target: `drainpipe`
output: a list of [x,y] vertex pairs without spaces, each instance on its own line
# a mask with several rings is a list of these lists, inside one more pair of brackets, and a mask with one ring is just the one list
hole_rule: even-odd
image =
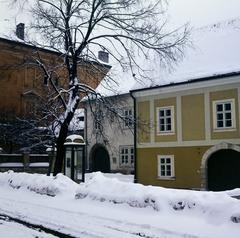
[[89,160],[88,155],[89,157],[88,152],[88,135],[87,137],[88,133],[87,134],[88,127],[87,112],[87,106],[85,102],[83,109],[84,109],[84,137],[86,145],[85,146],[85,171],[87,170],[89,173]]
[[131,91],[130,92],[130,96],[132,97],[134,106],[134,183],[137,183],[138,182],[137,175],[137,150],[136,146],[137,140],[137,125],[136,110],[136,99],[133,95]]

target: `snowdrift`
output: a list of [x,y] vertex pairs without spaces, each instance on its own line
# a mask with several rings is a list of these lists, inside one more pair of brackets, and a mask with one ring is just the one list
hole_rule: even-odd
[[149,208],[156,212],[177,213],[179,214],[179,211],[192,216],[201,216],[208,220],[223,221],[231,221],[236,223],[240,223],[240,200],[230,197],[240,193],[240,189],[236,189],[231,191],[219,192],[196,191],[177,189],[169,189],[161,187],[149,186],[123,181],[101,173],[99,172],[88,174],[86,183],[77,184],[64,175],[59,174],[55,177],[37,174],[19,173],[14,173],[12,170],[4,173],[0,173],[0,186],[10,187],[14,189],[23,189],[35,192],[42,195],[54,196],[70,196],[76,200],[85,199],[93,200],[103,202],[107,202],[115,205],[120,204],[138,208]]
[[[227,220],[231,219],[234,222],[240,222],[240,201],[231,197],[227,192],[212,192],[170,189],[152,186],[145,186],[140,184],[126,183],[113,178],[108,178],[98,172],[92,174],[92,176],[85,184],[80,184],[76,193],[76,199],[83,199],[87,198],[103,202],[110,202],[114,204],[127,204],[132,207],[142,208],[149,207],[153,208],[156,211],[163,211],[172,212],[179,211],[190,212],[194,215],[203,215],[209,217],[220,217]],[[240,191],[235,189],[235,193]]]
[[18,173],[16,173],[12,171],[9,171],[4,173],[0,173],[0,185],[10,186],[11,187],[17,189],[25,189],[36,192],[37,193],[46,195],[51,196],[55,196],[59,194],[70,193],[74,194],[78,184],[77,184],[67,177],[59,173],[56,177],[43,175],[41,174]]

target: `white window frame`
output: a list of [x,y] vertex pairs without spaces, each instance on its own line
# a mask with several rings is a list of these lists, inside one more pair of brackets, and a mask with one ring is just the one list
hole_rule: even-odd
[[[134,147],[133,145],[129,145],[125,146],[126,145],[122,145],[120,146],[119,147],[119,163],[121,167],[133,167],[134,165]],[[122,163],[122,156],[127,156],[127,162]],[[124,150],[124,153],[122,153],[122,150]],[[125,153],[126,151],[127,148],[127,153]],[[126,159],[125,157],[124,160]],[[133,150],[133,154],[132,152]]]
[[[235,104],[235,99],[225,99],[223,100],[217,100],[213,101],[212,108],[213,106],[213,126],[214,132],[231,131],[237,130],[236,129],[236,121]],[[231,111],[227,111],[223,110],[223,121],[224,125],[223,127],[218,127],[217,122],[217,108],[216,108],[218,104],[227,104],[225,103],[230,103],[231,105]],[[226,124],[225,113],[229,112],[227,113],[231,112],[232,127],[227,127],[225,126]]]
[[99,130],[100,132],[101,128],[103,121],[103,116],[102,111],[98,111],[94,119],[94,116],[93,118],[94,130],[98,132]]
[[[124,124],[124,128],[132,128],[134,123],[133,122],[133,108],[125,108],[124,110],[123,108]],[[129,113],[131,110],[131,116]]]
[[[157,107],[156,110],[156,116],[157,118],[156,117],[157,123],[157,135],[171,135],[175,134],[175,119],[174,106],[166,106],[162,107]],[[169,110],[170,108],[171,114],[171,130],[168,130],[160,131],[160,115],[159,117],[160,110]]]
[[[175,172],[174,159],[174,155],[158,155],[158,178],[164,180],[174,180],[175,178]],[[161,175],[161,166],[164,165],[166,170],[165,169],[165,173],[167,169],[166,168],[167,165],[168,165],[172,166],[170,167],[171,175]],[[162,165],[161,159],[167,160],[165,159],[170,159],[170,164],[168,164],[166,162],[163,164]]]

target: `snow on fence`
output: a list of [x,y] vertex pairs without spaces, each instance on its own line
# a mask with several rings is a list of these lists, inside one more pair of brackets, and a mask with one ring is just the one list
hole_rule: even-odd
[[27,172],[40,173],[44,174],[48,173],[50,160],[51,159],[48,154],[0,154],[0,172],[4,172],[10,170],[12,170],[16,172]]

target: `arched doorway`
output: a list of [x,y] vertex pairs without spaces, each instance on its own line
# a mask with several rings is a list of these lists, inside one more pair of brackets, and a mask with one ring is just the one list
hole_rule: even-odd
[[98,171],[106,173],[109,173],[110,171],[110,161],[109,154],[107,150],[104,146],[100,144],[97,144],[92,148],[90,157],[91,159],[91,169],[93,172]]
[[230,149],[223,149],[214,153],[208,158],[207,165],[208,188],[208,190],[215,191],[220,191],[232,189],[240,187],[240,153],[234,150]]
[[[213,190],[213,191],[230,189],[230,187],[236,186],[236,182],[230,183],[231,177],[233,180],[237,179],[239,184],[240,182],[237,178],[236,171],[232,171],[232,166],[237,168],[236,164],[239,165],[240,155],[240,147],[239,145],[223,142],[210,147],[205,153],[202,158],[201,165],[201,189],[206,190]],[[229,181],[227,185],[222,185],[220,179],[214,182],[214,177],[223,177],[222,181],[223,180]],[[240,167],[238,166],[237,174],[240,174]],[[213,185],[219,183],[216,187]],[[230,172],[234,175],[229,175]],[[220,169],[219,166],[223,166]],[[225,172],[227,169],[229,172]],[[219,174],[223,174],[222,176]],[[238,183],[238,187],[240,186]],[[229,188],[224,187],[226,186]]]

